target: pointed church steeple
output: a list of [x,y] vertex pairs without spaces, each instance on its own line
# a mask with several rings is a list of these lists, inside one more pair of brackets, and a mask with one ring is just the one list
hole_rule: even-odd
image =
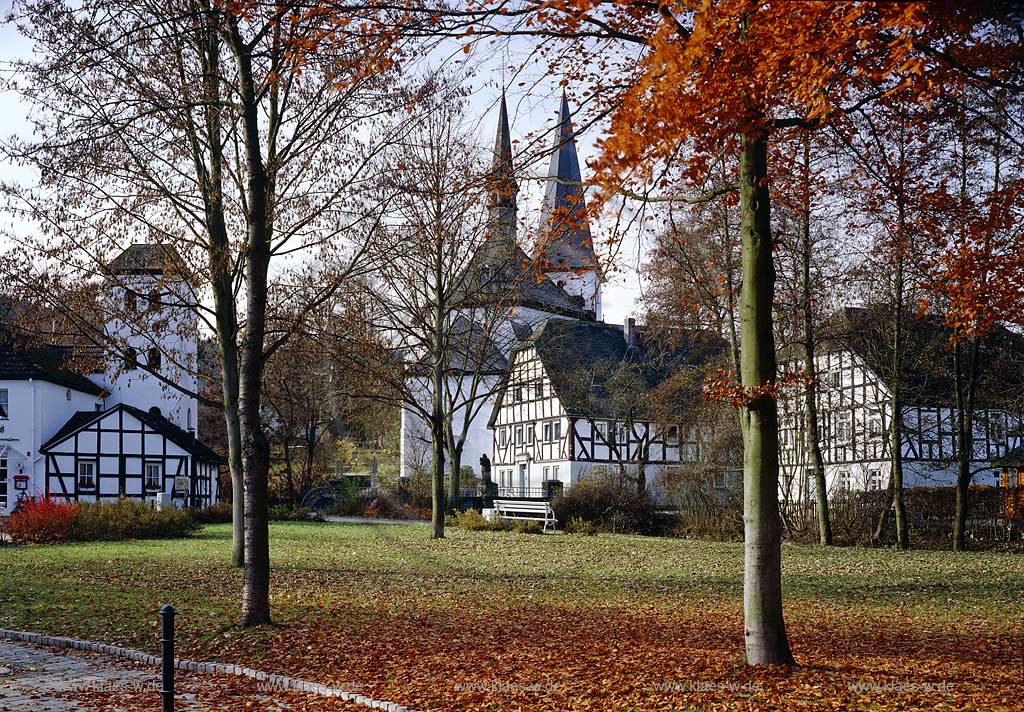
[[551,272],[568,272],[597,269],[598,265],[588,221],[582,179],[577,152],[574,132],[566,94],[563,89],[560,109],[558,129],[549,167],[542,212],[541,232],[538,247],[538,256],[545,270]]
[[502,91],[497,131],[495,142],[492,169],[489,176],[490,185],[488,186],[489,224],[492,238],[496,238],[501,242],[515,246],[517,215],[517,202],[518,186],[514,177],[513,155],[505,93]]

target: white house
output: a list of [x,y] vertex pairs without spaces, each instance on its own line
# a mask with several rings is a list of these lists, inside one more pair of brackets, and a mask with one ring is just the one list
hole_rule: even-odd
[[[885,319],[874,319],[872,310],[885,307],[847,308],[832,321],[829,335],[816,350],[817,397],[820,443],[830,492],[887,488],[891,471],[889,430],[892,414],[892,394],[884,374],[891,373],[889,335],[884,328]],[[936,318],[911,320],[906,329],[906,348],[900,375],[903,385],[901,413],[903,434],[902,453],[904,487],[951,486],[956,483],[956,414],[951,353],[948,349],[948,332]],[[999,473],[995,462],[1022,443],[1024,432],[1020,399],[1024,389],[1024,338],[1001,327],[986,340],[977,395],[972,463],[976,483],[994,484]],[[780,430],[780,477],[783,500],[813,501],[815,494],[807,440],[803,389],[785,389],[779,400]],[[784,370],[805,371],[802,358],[784,355],[780,361]]]
[[681,369],[697,366],[721,353],[721,340],[695,332],[668,358],[655,357],[655,346],[645,345],[630,319],[623,327],[593,322],[549,319],[511,353],[507,374],[489,421],[493,434],[493,468],[501,497],[541,497],[545,481],[558,480],[565,489],[591,475],[621,473],[635,480],[642,471],[645,485],[657,495],[661,476],[705,458],[705,440],[691,424],[675,421],[674,410],[659,414],[651,411],[655,400],[647,397]]
[[[521,339],[528,337],[540,323],[552,318],[592,322],[601,320],[601,288],[603,280],[585,215],[582,181],[568,104],[563,94],[558,130],[549,169],[542,220],[544,228],[532,257],[517,242],[517,184],[514,177],[511,138],[504,95],[501,100],[488,209],[488,236],[468,265],[462,282],[470,287],[461,319],[470,324],[488,324],[469,343],[476,345],[486,339],[485,358],[466,358],[463,368],[456,364],[449,373],[445,389],[452,404],[454,428],[457,432],[469,421],[461,463],[479,472],[480,456],[491,455],[491,436],[486,425],[505,371],[507,356]],[[428,427],[411,407],[401,410],[401,475],[406,476],[429,465],[431,438]],[[420,404],[428,411],[433,387],[426,378],[413,378],[410,386]]]
[[[170,386],[178,382],[193,390],[197,333],[193,312],[186,308],[187,289],[172,269],[179,257],[168,247],[133,244],[107,266],[108,298],[123,301],[137,317],[113,320],[105,326],[123,344],[118,357],[108,358],[102,372],[82,374],[74,367],[71,348],[57,346],[29,347],[12,326],[6,327],[0,347],[0,515],[10,513],[20,498],[48,496],[77,501],[94,501],[122,496],[156,500],[162,493],[180,506],[205,506],[217,500],[217,473],[223,459],[200,441],[196,429],[197,399]],[[143,372],[137,361],[144,358],[150,372]]]

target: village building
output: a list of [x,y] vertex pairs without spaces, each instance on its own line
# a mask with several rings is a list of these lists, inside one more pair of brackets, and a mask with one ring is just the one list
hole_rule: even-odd
[[545,497],[555,481],[563,490],[590,476],[613,475],[647,489],[657,497],[664,492],[663,481],[687,464],[712,462],[707,431],[682,417],[686,404],[699,399],[700,378],[670,383],[677,375],[712,364],[724,351],[721,340],[704,332],[687,333],[671,351],[644,340],[631,318],[622,326],[594,322],[548,319],[511,353],[507,374],[488,423],[493,433],[493,464],[499,497]]
[[[816,350],[816,391],[821,449],[829,492],[885,489],[889,484],[891,465],[889,430],[892,416],[891,336],[884,326],[888,322],[884,305],[844,309],[831,320]],[[953,486],[956,482],[957,439],[954,371],[948,331],[937,317],[909,319],[905,328],[905,347],[897,373],[901,382],[902,462],[904,487]],[[977,392],[971,465],[975,483],[993,485],[1005,475],[996,463],[1024,442],[1024,412],[1024,337],[999,326],[983,343]],[[803,388],[786,388],[779,399],[780,437],[780,477],[783,501],[806,502],[816,498],[808,444]],[[806,371],[802,357],[785,351],[779,359],[783,371]]]
[[117,354],[98,359],[95,372],[84,374],[72,347],[30,345],[12,324],[6,325],[0,348],[0,515],[9,514],[23,498],[50,497],[71,501],[90,502],[126,497],[198,508],[217,501],[218,472],[223,459],[200,441],[197,429],[196,369],[197,333],[188,285],[173,270],[181,259],[171,248],[135,243],[106,265],[105,297],[118,305],[118,317],[101,326],[112,343],[120,344]]

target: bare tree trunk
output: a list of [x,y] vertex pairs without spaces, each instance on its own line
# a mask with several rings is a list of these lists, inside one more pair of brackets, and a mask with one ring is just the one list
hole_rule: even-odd
[[459,509],[461,498],[461,462],[464,444],[464,438],[458,442],[450,444],[448,448],[450,469],[448,500],[448,506],[454,511]]
[[[778,503],[778,430],[777,399],[771,394],[760,395],[744,405],[741,411],[744,446],[744,528],[745,532],[744,603],[746,662],[752,665],[795,664],[786,634],[782,603],[781,568],[781,522]],[[741,364],[741,382],[745,389],[755,389],[776,382],[777,368],[772,321],[775,273],[773,261],[769,195],[767,180],[767,136],[745,136],[740,161],[740,200],[742,227],[742,283],[740,296]]]
[[953,536],[953,550],[959,552],[966,551],[966,531],[969,508],[969,488],[973,475],[971,468],[973,449],[973,439],[976,384],[979,371],[980,339],[974,336],[971,340],[970,354],[966,368],[963,362],[961,343],[958,341],[954,349],[954,368],[957,414],[957,474],[955,512]]
[[207,252],[213,297],[221,376],[222,401],[225,420],[228,449],[228,459],[232,484],[232,564],[242,568],[244,561],[244,490],[239,412],[239,387],[238,326],[233,287],[231,252],[224,211],[222,128],[220,101],[220,58],[219,15],[205,6],[202,11],[202,45],[200,55],[203,68],[203,94],[207,98],[203,129],[209,153],[209,171],[202,159],[202,150],[195,140],[192,146],[197,176],[203,198],[208,237]]
[[[896,272],[896,287],[894,296],[893,315],[894,320],[893,331],[892,374],[890,386],[892,397],[892,411],[889,426],[891,464],[892,498],[895,515],[897,548],[903,550],[909,549],[909,537],[903,493],[902,416],[902,387],[903,325],[904,269],[902,251],[902,228]],[[900,222],[901,226],[903,222],[902,216]]]
[[229,33],[239,75],[239,100],[242,105],[242,127],[246,156],[248,247],[246,254],[246,327],[242,341],[240,379],[240,416],[242,435],[242,458],[245,486],[245,558],[241,626],[251,626],[271,623],[269,600],[270,574],[268,516],[268,483],[270,452],[269,442],[263,430],[259,412],[262,388],[271,232],[268,199],[271,186],[262,157],[258,102],[254,85],[251,59],[234,19],[229,19]]
[[816,489],[816,506],[820,545],[831,545],[833,541],[828,498],[828,490],[820,444],[819,425],[816,397],[817,386],[815,352],[815,336],[810,269],[812,250],[810,216],[810,137],[804,139],[803,168],[804,211],[801,240],[801,295],[804,338],[804,359],[806,372],[809,378],[805,386],[805,416],[810,458]]
[[442,396],[438,382],[443,378],[436,375],[442,370],[435,365],[435,386],[432,396],[434,400],[431,422],[432,438],[432,538],[439,539],[444,537],[444,521],[446,510],[444,480],[444,466],[445,450],[444,445]]
[[289,501],[292,506],[297,505],[296,498],[296,493],[292,465],[290,446],[291,437],[285,437],[282,441],[281,445],[283,450],[285,465],[286,482],[287,486]]

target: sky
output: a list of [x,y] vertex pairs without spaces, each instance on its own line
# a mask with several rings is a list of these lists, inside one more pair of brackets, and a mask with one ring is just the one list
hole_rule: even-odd
[[[450,68],[458,73],[467,72],[470,91],[467,109],[470,129],[476,134],[482,146],[491,147],[494,141],[501,90],[506,87],[510,124],[515,151],[525,151],[535,140],[551,146],[553,139],[551,131],[556,124],[562,89],[560,76],[550,76],[540,59],[533,55],[527,39],[519,38],[518,43],[497,48],[486,44],[477,45],[470,54],[464,54],[460,46],[448,46],[432,53],[427,61],[431,68]],[[637,271],[644,249],[643,241],[635,234],[618,235],[614,257],[610,252],[610,242],[603,224],[593,224],[592,230],[607,280],[603,288],[604,320],[609,323],[618,323],[640,311],[641,287]],[[544,177],[547,171],[547,155],[528,165],[517,166],[523,173],[520,183],[519,206],[521,222],[533,223],[540,212]],[[0,137],[27,136],[31,130],[26,118],[29,109],[13,91],[0,91]],[[28,56],[32,47],[10,24],[0,24],[0,70],[6,78],[11,76],[10,60]],[[596,129],[576,137],[584,181],[588,178],[587,161],[595,156]],[[31,176],[0,160],[0,180],[30,180]],[[0,216],[4,229],[31,230],[30,224],[12,224],[9,216]],[[10,0],[0,0],[0,9],[4,15],[10,8]]]

